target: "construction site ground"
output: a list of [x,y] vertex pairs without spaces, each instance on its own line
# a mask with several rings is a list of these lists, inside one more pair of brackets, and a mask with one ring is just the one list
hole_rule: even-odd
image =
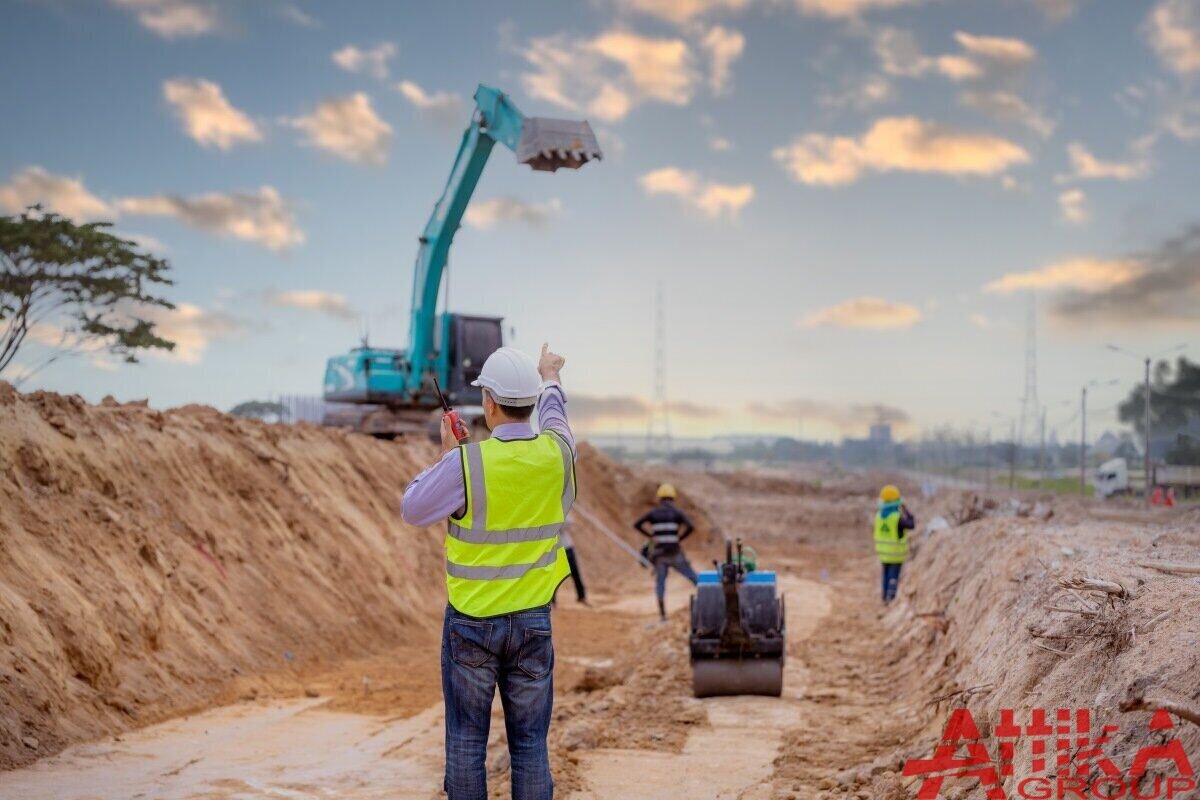
[[[265,426],[194,407],[163,414],[141,406],[91,405],[52,395],[20,395],[0,387],[0,675],[0,798],[83,800],[146,798],[433,798],[440,796],[443,737],[439,667],[441,588],[440,531],[411,529],[398,520],[398,497],[408,479],[436,455],[428,443],[386,443],[315,427]],[[590,522],[576,520],[575,537],[592,604],[580,606],[565,583],[554,613],[556,706],[549,744],[558,797],[572,798],[912,798],[918,779],[901,775],[904,760],[929,757],[952,708],[967,707],[981,720],[995,720],[1000,709],[1091,708],[1099,720],[1121,725],[1117,759],[1125,767],[1139,747],[1166,734],[1148,729],[1149,711],[1120,712],[1117,704],[1134,696],[1195,708],[1200,702],[1200,578],[1159,567],[1200,562],[1200,514],[1155,512],[1024,493],[1014,498],[955,489],[924,498],[900,476],[845,474],[831,468],[713,473],[621,467],[584,445],[580,463],[580,505],[632,545],[629,521],[651,501],[656,481],[671,478],[700,528],[686,548],[697,569],[719,556],[724,537],[743,537],[778,574],[789,612],[784,697],[692,698],[686,643],[688,585],[676,574],[668,579],[670,620],[658,623],[650,576]],[[869,523],[879,481],[899,479],[920,522],[896,604],[882,607]],[[497,701],[488,760],[493,797],[508,797],[507,757]],[[1175,717],[1178,737],[1200,759],[1200,728]],[[977,779],[947,783],[948,798],[983,798]],[[1095,590],[1075,579],[1116,583],[1122,595]],[[1015,767],[1029,768],[1029,754],[1019,749]]]

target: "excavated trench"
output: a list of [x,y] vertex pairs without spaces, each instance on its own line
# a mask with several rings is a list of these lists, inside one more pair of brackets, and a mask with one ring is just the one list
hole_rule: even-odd
[[[201,408],[161,414],[142,408],[92,408],[55,396],[17,399],[0,391],[0,446],[8,464],[0,510],[0,694],[0,754],[11,769],[0,773],[0,798],[122,800],[129,798],[437,798],[442,750],[436,583],[439,532],[398,528],[393,498],[431,452],[313,429],[279,429],[235,421]],[[669,579],[669,622],[657,623],[649,576],[592,528],[578,525],[575,537],[593,605],[578,606],[566,585],[555,613],[556,706],[550,741],[558,796],[570,798],[817,798],[898,800],[915,796],[917,780],[900,774],[904,760],[928,757],[952,707],[968,708],[986,722],[1004,708],[1086,705],[1128,726],[1121,759],[1152,738],[1144,714],[1121,715],[1115,708],[1130,679],[1191,705],[1200,682],[1200,582],[1137,565],[1146,559],[1198,560],[1200,522],[1194,514],[1125,522],[1100,521],[1087,509],[1062,506],[1049,522],[994,503],[983,519],[919,538],[895,607],[883,612],[867,530],[876,479],[826,476],[822,485],[780,475],[670,473],[701,528],[687,550],[698,569],[720,554],[722,536],[742,536],[778,574],[788,605],[789,646],[783,697],[692,698],[686,648],[687,587],[677,575]],[[581,501],[607,526],[623,531],[663,475],[629,471],[584,448]],[[1064,605],[1062,581],[1086,572],[1130,588],[1086,631],[1046,610]],[[507,756],[497,702],[488,760],[493,797],[507,797]],[[921,518],[954,512],[952,495],[913,505]],[[982,798],[982,787],[969,782],[947,788],[947,798]],[[1059,654],[1047,653],[1032,632],[1069,644]],[[1177,732],[1194,755],[1200,739],[1195,725]]]

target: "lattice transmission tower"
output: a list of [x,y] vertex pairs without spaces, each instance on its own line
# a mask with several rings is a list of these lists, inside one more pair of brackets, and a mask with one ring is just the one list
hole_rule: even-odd
[[1023,395],[1017,443],[1023,445],[1029,442],[1029,437],[1037,439],[1041,411],[1038,398],[1037,383],[1037,319],[1036,296],[1032,291],[1029,296],[1029,301],[1026,333],[1024,395]]
[[665,347],[666,333],[665,310],[665,288],[663,283],[659,282],[656,288],[654,316],[654,345],[653,378],[654,394],[648,420],[646,446],[647,456],[669,459],[672,446],[669,409],[666,382],[666,358]]

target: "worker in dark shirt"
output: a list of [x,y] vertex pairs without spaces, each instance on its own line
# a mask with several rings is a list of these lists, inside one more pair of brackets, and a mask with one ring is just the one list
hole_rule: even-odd
[[694,530],[693,524],[684,513],[675,506],[676,490],[672,484],[662,484],[657,491],[658,504],[634,523],[634,528],[649,539],[647,554],[655,570],[655,591],[661,619],[666,620],[665,603],[665,587],[668,570],[673,568],[693,584],[697,584],[697,575],[683,553],[680,545]]

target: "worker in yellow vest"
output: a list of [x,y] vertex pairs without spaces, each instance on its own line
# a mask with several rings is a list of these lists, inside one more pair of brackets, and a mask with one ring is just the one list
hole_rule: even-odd
[[[570,569],[559,535],[575,497],[575,445],[566,414],[566,398],[559,381],[564,359],[543,346],[538,366],[521,351],[503,347],[488,357],[474,386],[481,386],[485,421],[492,437],[482,442],[458,443],[446,419],[441,431],[443,457],[409,484],[402,503],[402,518],[419,528],[447,520],[445,545],[448,600],[442,638],[442,681],[445,706],[446,769],[444,786],[449,800],[487,800],[486,754],[493,698],[498,686],[503,707],[510,755],[512,797],[522,800],[549,800],[554,796],[546,743],[552,713],[554,656],[549,603]],[[537,428],[529,422],[536,409]]]
[[900,492],[896,486],[888,484],[881,490],[879,507],[875,517],[874,530],[874,538],[876,553],[882,565],[882,599],[886,605],[895,598],[902,566],[908,556],[908,540],[906,533],[914,528],[915,524],[914,518],[904,505]]

